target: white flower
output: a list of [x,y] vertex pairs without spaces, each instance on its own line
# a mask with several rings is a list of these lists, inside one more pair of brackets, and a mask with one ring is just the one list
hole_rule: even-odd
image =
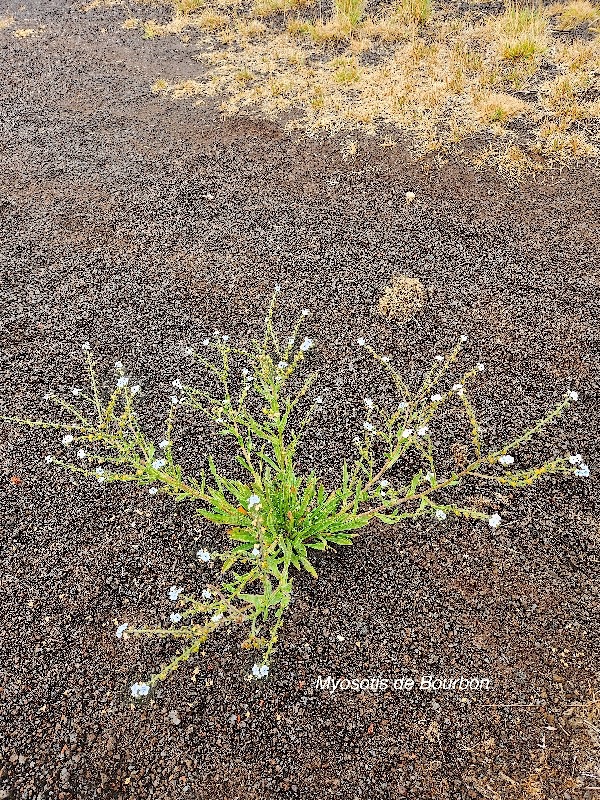
[[131,693],[134,698],[139,699],[148,695],[150,688],[149,684],[145,683],[134,683],[131,687]]
[[152,467],[157,470],[161,468],[167,464],[165,463],[167,463],[165,459],[159,458],[161,459],[157,459],[152,462]]
[[243,368],[241,371],[241,373],[243,376],[247,376],[249,374],[249,370],[247,368]]
[[513,464],[514,462],[514,457],[510,455],[503,455],[498,458],[498,462],[504,466],[509,466]]
[[384,489],[389,487],[390,485],[388,480],[387,479],[383,479],[379,481],[380,485],[383,489]]
[[114,368],[115,370],[119,371],[123,369],[123,365],[121,361],[120,360],[116,362],[115,361]]
[[424,480],[426,480],[430,482],[432,484],[435,477],[435,476],[433,472],[428,472],[423,476],[424,478]]
[[229,335],[223,335],[222,337],[222,341],[226,343],[229,339]]
[[577,392],[573,391],[570,391],[566,394],[568,394],[568,398],[574,401],[577,401],[579,398],[579,396]]
[[158,447],[163,450],[167,449],[168,448],[170,443],[169,442],[168,440],[163,440],[159,443]]
[[288,366],[288,362],[283,360],[278,363],[278,369],[283,370],[285,370]]
[[408,438],[413,435],[413,429],[406,429],[402,431],[402,438]]
[[141,389],[140,385],[139,385],[135,384],[137,385],[132,386],[130,390],[131,394],[133,395],[137,394],[140,390]]
[[177,405],[179,401],[179,398],[176,396],[174,394],[171,398],[171,401],[172,405]]
[[100,476],[104,474],[104,470],[101,466],[97,466],[95,470],[95,473]]
[[118,379],[117,384],[117,388],[124,388],[129,382],[129,377],[125,376],[123,376]]
[[288,340],[288,345],[291,346],[295,343],[295,338],[293,337],[289,337]]
[[435,358],[436,361],[440,362],[440,363],[444,361],[444,356],[442,355],[436,355]]
[[583,478],[589,477],[590,473],[589,467],[587,465],[582,463],[579,467],[579,468],[574,471],[574,475],[580,477],[585,477]]
[[366,343],[364,338],[363,337],[359,337],[357,340],[357,344],[362,347],[365,346]]
[[188,356],[193,356],[194,352],[192,347],[187,347],[185,350],[185,354]]
[[398,404],[398,408],[400,409],[404,409],[408,408],[408,403],[404,401],[402,401]]
[[310,313],[311,312],[307,309],[302,309],[302,311],[301,313],[303,317],[307,317]]
[[174,388],[181,389],[183,388],[182,384],[180,380],[181,379],[176,379],[172,381],[172,385]]
[[210,340],[207,338],[206,338],[202,340],[202,344],[205,346],[208,346],[210,344]]
[[202,598],[208,600],[212,599],[212,594],[209,589],[204,589],[201,594]]
[[313,340],[307,337],[303,340],[303,341],[300,346],[300,350],[304,352],[308,351],[313,345]]
[[74,437],[70,434],[66,434],[62,439],[63,446],[64,445],[69,445],[74,441]]
[[365,406],[370,409],[374,408],[374,404],[371,398],[367,397],[364,399]]
[[82,394],[82,389],[75,387],[72,390],[73,397],[74,396],[78,396]]
[[212,622],[218,622],[223,618],[223,614],[221,613],[217,613],[212,616],[211,619]]
[[210,552],[202,548],[200,549],[199,549],[197,553],[197,557],[203,562],[210,562],[211,558],[211,556]]
[[178,587],[174,585],[169,588],[168,595],[169,599],[173,601],[178,601],[179,595],[183,592],[183,588]]
[[128,623],[124,623],[120,625],[119,625],[116,630],[116,637],[120,639],[122,638],[123,634],[128,627]]
[[465,343],[468,339],[467,335],[464,334],[460,336],[460,342]]
[[255,494],[251,494],[248,500],[248,508],[251,509],[255,507],[257,508],[259,507],[261,502],[259,496]]
[[81,349],[85,351],[89,351],[90,349],[90,343],[87,341],[83,343],[82,342]]
[[47,457],[43,460],[47,463],[45,464],[51,464],[54,460],[55,459],[51,456],[45,456]]
[[428,432],[429,428],[425,425],[426,426],[422,426],[417,429],[417,434],[420,436],[425,436]]
[[438,509],[435,511],[435,515],[438,520],[442,520],[446,519],[447,515],[442,509]]
[[457,383],[453,385],[452,390],[458,392],[460,392],[464,390],[464,386],[460,383]]
[[180,613],[174,612],[175,613],[171,613],[169,618],[171,622],[177,623],[181,620],[182,616]]
[[579,454],[575,454],[577,455],[569,456],[568,460],[570,464],[574,465],[578,464],[582,462],[582,456]]
[[86,453],[84,449],[82,448],[80,448],[77,452],[77,458],[80,459],[85,459],[86,457]]
[[263,678],[268,676],[269,670],[268,665],[261,665],[255,664],[252,668],[252,675],[257,678]]
[[431,395],[431,401],[435,403],[440,402],[442,399],[442,395],[440,394],[435,394]]
[[382,362],[387,364],[388,363],[390,362],[390,358],[386,356],[382,356],[381,359]]
[[493,528],[497,528],[501,523],[501,518],[499,514],[496,513],[489,517],[488,522],[490,527]]
[[315,398],[314,403],[318,405],[321,405],[323,402],[323,398],[320,396],[319,396]]
[[480,362],[476,364],[476,369],[481,372],[483,372],[485,369],[485,365],[482,363]]
[[416,196],[414,192],[410,191],[407,191],[405,195],[406,201],[408,203],[412,203],[415,199]]
[[372,431],[374,430],[374,426],[370,422],[366,421],[363,424],[363,428],[368,431]]
[[279,284],[275,284],[274,291],[275,294],[279,294],[281,290],[281,288]]
[[218,336],[220,333],[220,331],[216,329],[213,332],[213,334],[214,336]]
[[252,555],[256,557],[260,556],[261,552],[260,547],[257,545],[255,545],[252,551]]
[[158,488],[156,487],[150,487],[148,491],[150,495],[156,495],[158,492]]
[[46,393],[45,395],[44,393],[43,399],[46,400],[46,401],[51,399],[52,397],[52,395],[48,393]]

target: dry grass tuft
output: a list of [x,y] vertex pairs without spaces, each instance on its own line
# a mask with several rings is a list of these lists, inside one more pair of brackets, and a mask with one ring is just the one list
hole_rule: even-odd
[[532,179],[545,168],[539,157],[525,151],[517,144],[512,143],[500,145],[492,144],[472,160],[477,169],[491,169],[495,170],[505,177],[509,182],[517,184],[527,179]]
[[361,20],[364,14],[365,8],[365,4],[364,0],[334,0],[334,9],[335,7],[334,19],[336,18],[342,22],[348,24],[354,30]]
[[483,121],[490,123],[504,123],[521,115],[527,111],[529,107],[524,101],[509,94],[498,92],[484,92],[474,100],[480,113]]
[[174,0],[174,6],[176,14],[188,15],[201,9],[205,4],[204,0]]
[[400,274],[393,276],[390,284],[385,289],[383,294],[379,300],[377,308],[379,314],[391,320],[405,323],[423,308],[428,297],[426,288],[419,279]]
[[395,14],[406,23],[415,22],[423,24],[429,21],[432,15],[432,5],[431,0],[399,0],[395,7]]
[[600,10],[588,0],[573,0],[575,1],[565,4],[560,10],[556,28],[561,31],[569,31],[581,25],[593,26],[600,21]]
[[312,4],[312,0],[255,0],[251,12],[254,16],[261,17],[267,17],[275,14],[288,12],[294,10],[308,7]]

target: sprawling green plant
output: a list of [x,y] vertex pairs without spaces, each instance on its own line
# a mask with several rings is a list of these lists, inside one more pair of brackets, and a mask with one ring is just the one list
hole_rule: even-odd
[[[312,390],[317,376],[312,373],[301,383],[296,375],[314,344],[299,333],[309,312],[304,310],[289,334],[281,336],[273,325],[277,286],[265,320],[264,337],[246,349],[235,348],[219,330],[202,342],[204,355],[188,351],[208,372],[204,387],[185,386],[176,380],[162,440],[156,443],[143,431],[134,407],[141,387],[132,384],[118,361],[116,386],[108,398],[103,400],[89,343],[82,344],[90,378],[90,392],[74,387],[72,402],[51,394],[47,396],[72,418],[67,423],[8,418],[15,423],[63,431],[62,445],[77,452],[74,460],[46,456],[46,461],[105,483],[132,481],[147,488],[151,494],[168,493],[178,501],[192,501],[201,517],[225,528],[232,545],[220,552],[197,551],[200,562],[220,562],[222,579],[194,594],[172,585],[168,595],[177,605],[169,627],[135,627],[127,622],[118,626],[116,636],[158,636],[184,640],[184,648],[147,681],[131,686],[132,695],[139,699],[191,657],[216,630],[229,626],[243,626],[246,635],[242,647],[256,649],[261,654],[251,671],[255,677],[265,677],[292,592],[294,571],[305,570],[317,578],[312,552],[352,543],[357,530],[376,520],[391,525],[426,515],[442,521],[450,515],[487,521],[493,528],[501,524],[500,516],[448,501],[448,491],[471,479],[524,487],[547,474],[570,473],[584,477],[590,472],[578,454],[557,458],[530,469],[514,469],[514,451],[557,419],[578,395],[570,390],[558,405],[513,440],[485,450],[481,430],[466,386],[484,367],[479,363],[447,388],[440,388],[457,360],[464,336],[448,355],[437,355],[417,390],[411,390],[390,362],[359,338],[358,343],[389,375],[397,397],[381,406],[365,397],[365,416],[360,437],[355,438],[356,456],[341,465],[338,484],[327,487],[315,472],[305,473],[297,462],[302,433],[323,402]],[[188,477],[173,458],[173,428],[176,412],[183,405],[208,416],[220,434],[235,441],[239,477],[224,476],[209,458],[207,474]],[[471,456],[449,474],[439,475],[430,427],[443,405],[456,402],[469,420]],[[401,463],[420,463],[403,480]]]

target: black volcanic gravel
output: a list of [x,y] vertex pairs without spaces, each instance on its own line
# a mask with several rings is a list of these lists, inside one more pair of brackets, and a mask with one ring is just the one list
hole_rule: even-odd
[[[451,160],[440,168],[366,143],[355,160],[343,161],[339,144],[293,141],[272,124],[248,120],[221,121],[198,109],[153,97],[147,89],[157,77],[186,77],[198,69],[178,40],[145,41],[122,30],[123,7],[83,12],[64,3],[28,3],[4,9],[37,34],[22,40],[0,31],[0,248],[2,331],[0,413],[49,417],[42,395],[83,384],[80,343],[89,339],[107,369],[120,357],[141,385],[147,424],[158,426],[173,378],[194,372],[184,350],[216,327],[243,341],[257,332],[274,283],[282,284],[282,318],[287,321],[305,305],[313,311],[306,330],[317,342],[312,358],[326,390],[323,414],[307,438],[302,465],[332,477],[362,420],[361,397],[384,398],[387,387],[354,343],[361,334],[417,378],[433,354],[466,332],[466,363],[486,362],[476,403],[491,443],[534,420],[569,388],[579,391],[580,403],[520,459],[580,451],[593,469],[590,480],[550,480],[525,493],[480,488],[507,523],[494,532],[486,524],[422,522],[395,529],[372,525],[352,547],[319,555],[317,581],[301,575],[268,682],[245,681],[253,659],[224,635],[159,690],[152,704],[130,706],[127,689],[175,652],[172,642],[116,640],[115,623],[166,619],[169,585],[202,586],[207,574],[193,560],[198,543],[221,548],[221,533],[195,518],[193,510],[132,487],[90,485],[43,463],[45,454],[61,452],[58,437],[8,425],[1,426],[2,633],[0,659],[0,799],[83,800],[100,797],[211,800],[457,798],[592,798],[600,759],[583,719],[593,720],[592,693],[600,691],[598,439],[599,335],[598,175],[591,166],[516,188]],[[315,686],[317,677],[423,676],[489,676],[489,692],[339,691],[333,696]],[[426,306],[406,325],[394,324],[373,311],[393,272],[417,276],[429,290]],[[184,414],[178,436],[181,457],[191,470],[204,463],[209,437]],[[448,444],[466,433],[457,417],[447,419]],[[404,203],[407,189],[417,194],[411,207]]]

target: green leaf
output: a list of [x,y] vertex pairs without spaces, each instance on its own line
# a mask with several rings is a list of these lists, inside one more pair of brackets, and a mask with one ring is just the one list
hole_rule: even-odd
[[250,466],[246,460],[243,456],[238,454],[236,457],[236,461],[248,472],[252,474],[252,470]]
[[315,494],[316,479],[312,472],[308,479],[303,495],[302,500],[297,510],[296,515],[298,519],[302,519],[306,512]]
[[243,544],[235,547],[231,550],[231,554],[240,554],[245,553],[251,550],[253,547],[252,543],[248,544]]
[[419,470],[413,477],[411,482],[410,487],[405,497],[410,497],[415,494],[417,488],[422,481],[422,474]]
[[264,595],[250,594],[243,593],[239,595],[241,599],[253,605],[257,611],[261,611],[263,607],[264,601]]
[[310,575],[316,579],[318,576],[317,572],[307,558],[300,557],[300,562],[302,566]]
[[390,515],[378,514],[376,518],[385,524],[389,524],[390,525],[395,524],[398,522],[398,518]]
[[294,550],[298,555],[302,557],[306,557],[307,553],[306,548],[299,539],[295,539],[292,543]]
[[227,572],[233,565],[237,560],[237,556],[235,555],[230,555],[224,562],[221,571],[223,574]]
[[279,472],[279,468],[276,462],[268,456],[262,451],[259,455],[260,459],[271,467],[276,473]]
[[277,560],[272,556],[267,556],[267,566],[270,573],[271,574],[278,579],[282,577],[281,573],[278,567]]
[[344,493],[347,489],[349,481],[349,477],[348,468],[346,460],[344,460],[342,468],[342,488]]
[[246,530],[240,528],[236,528],[229,531],[229,536],[232,540],[237,541],[253,543],[257,541],[256,534],[252,529]]
[[327,535],[327,540],[332,543],[339,545],[353,545],[353,540],[351,537],[339,535]]

